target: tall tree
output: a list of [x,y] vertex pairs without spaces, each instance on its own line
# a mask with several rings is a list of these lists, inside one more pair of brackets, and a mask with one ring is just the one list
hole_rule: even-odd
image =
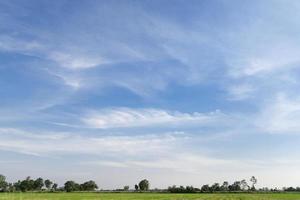
[[5,191],[6,191],[8,185],[6,181],[6,177],[5,176],[0,174],[0,191],[4,192]]
[[255,185],[257,182],[257,180],[253,175],[250,179],[250,180],[252,183],[252,185],[251,190],[254,191],[255,191]]
[[139,187],[136,183],[135,185],[135,190],[138,191],[139,189]]
[[140,181],[139,186],[140,190],[145,191],[149,190],[150,185],[148,180],[147,179],[143,179],[145,180]]
[[52,190],[55,191],[57,190],[58,185],[59,184],[55,183],[52,185]]
[[244,190],[249,190],[249,186],[244,178],[242,181],[241,179],[240,186],[241,184],[241,189]]
[[220,189],[222,190],[220,191],[228,191],[228,189],[229,183],[226,181],[224,181]]
[[51,182],[48,178],[46,181],[45,179],[45,187],[49,190],[50,190],[53,183],[52,184],[52,180]]

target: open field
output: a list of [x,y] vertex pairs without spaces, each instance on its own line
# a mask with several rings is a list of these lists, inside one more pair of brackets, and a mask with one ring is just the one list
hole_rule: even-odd
[[0,200],[300,200],[300,193],[293,193],[285,194],[287,193],[277,194],[167,194],[139,193],[13,193],[9,194],[2,193],[0,196]]

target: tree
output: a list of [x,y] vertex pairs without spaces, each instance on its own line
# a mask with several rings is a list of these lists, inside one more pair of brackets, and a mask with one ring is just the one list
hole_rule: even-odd
[[244,190],[248,190],[249,188],[249,187],[245,179],[243,179],[240,183],[241,189]]
[[135,188],[135,190],[138,191],[139,189],[139,187],[136,183]]
[[49,191],[51,187],[53,183],[52,184],[52,180],[51,182],[48,178],[46,181],[45,179],[45,186]]
[[34,185],[35,181],[30,178],[32,177],[28,176],[27,178],[19,183],[20,184],[19,187],[22,192],[31,191],[35,190],[34,189]]
[[6,191],[8,185],[6,181],[6,177],[5,176],[0,174],[0,191],[4,192],[5,191]]
[[210,191],[213,192],[221,190],[220,189],[219,183],[216,183],[214,184],[210,187]]
[[187,193],[194,193],[195,192],[195,188],[192,186],[186,186],[185,191]]
[[57,182],[56,184],[55,182],[52,186],[52,191],[56,191],[58,186]]
[[145,191],[149,190],[149,181],[146,179],[143,180],[139,182],[139,186],[140,190]]
[[91,180],[89,181],[88,181],[80,185],[80,188],[84,191],[93,191],[98,188],[97,184],[93,181]]
[[229,183],[226,181],[225,180],[220,188],[221,191],[228,191],[228,189]]
[[16,181],[13,185],[16,191],[21,191],[21,182],[19,179],[17,183]]
[[64,184],[64,188],[66,192],[78,191],[80,188],[79,184],[78,184],[73,181],[68,181]]
[[209,185],[205,184],[207,185],[203,185],[201,188],[201,192],[210,192],[210,188]]
[[228,186],[229,190],[232,191],[240,191],[241,189],[241,182],[239,181],[235,181],[233,184]]
[[128,191],[129,190],[129,186],[124,186],[123,190],[124,188],[124,191]]
[[35,180],[34,183],[34,190],[41,190],[44,185],[44,180],[41,178],[39,178]]
[[253,176],[250,178],[250,182],[252,182],[252,185],[251,190],[254,191],[255,191],[255,184],[257,183],[257,179]]
[[15,192],[16,190],[16,189],[13,183],[8,183],[7,191],[10,192]]
[[176,187],[176,185],[174,185],[171,187],[172,186],[168,187],[168,191],[172,193],[193,193],[198,192],[201,190],[198,188],[194,188],[193,186],[189,186],[183,187],[185,186]]

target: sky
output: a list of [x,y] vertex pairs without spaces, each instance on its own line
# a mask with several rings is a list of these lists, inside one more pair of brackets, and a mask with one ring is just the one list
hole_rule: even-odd
[[122,188],[126,184],[132,186],[142,179],[149,179],[152,188],[165,188],[171,185],[192,185],[196,187],[217,182],[241,180],[256,176],[258,180],[257,187],[299,186],[300,150],[300,27],[299,16],[300,2],[296,0],[246,0],[242,1],[234,0],[171,0],[126,0],[122,1],[108,0],[56,0],[0,0],[0,173],[6,175],[10,182],[29,176],[49,178],[62,185],[66,180],[84,181],[94,179],[102,189]]

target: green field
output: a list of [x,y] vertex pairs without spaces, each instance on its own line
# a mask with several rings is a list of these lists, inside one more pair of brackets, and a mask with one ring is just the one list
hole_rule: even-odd
[[278,194],[171,194],[137,193],[10,193],[2,193],[0,196],[0,200],[300,200],[300,193]]

